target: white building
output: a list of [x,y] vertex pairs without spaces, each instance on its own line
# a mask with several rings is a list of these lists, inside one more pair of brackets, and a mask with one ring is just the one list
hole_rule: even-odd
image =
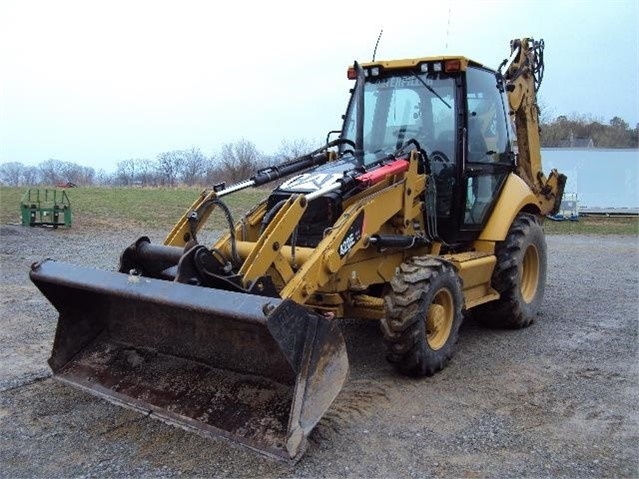
[[635,149],[560,148],[542,148],[542,159],[543,169],[546,174],[553,168],[568,176],[565,193],[577,195],[580,209],[639,209],[639,150]]

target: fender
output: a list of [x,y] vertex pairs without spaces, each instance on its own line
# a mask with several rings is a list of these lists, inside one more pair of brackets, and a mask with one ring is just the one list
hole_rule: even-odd
[[506,237],[511,224],[518,213],[523,210],[538,213],[540,212],[540,202],[525,181],[514,173],[510,173],[508,177],[493,211],[484,229],[478,239],[478,241],[503,241]]

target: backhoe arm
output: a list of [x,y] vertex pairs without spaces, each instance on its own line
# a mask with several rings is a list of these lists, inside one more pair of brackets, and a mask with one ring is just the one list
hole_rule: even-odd
[[528,184],[538,199],[541,214],[553,214],[558,211],[567,177],[553,169],[547,178],[544,174],[542,168],[539,116],[539,108],[536,95],[542,81],[544,68],[543,57],[544,42],[526,38],[511,41],[511,56],[503,64],[501,72],[505,80],[511,114],[514,118],[517,138],[518,154],[517,174]]

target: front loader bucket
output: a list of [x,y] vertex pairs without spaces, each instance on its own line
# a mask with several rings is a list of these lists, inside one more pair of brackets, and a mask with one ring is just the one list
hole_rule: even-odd
[[60,313],[50,364],[57,379],[126,407],[132,408],[206,436],[222,436],[272,456],[296,460],[303,453],[306,438],[340,391],[348,373],[348,362],[344,341],[337,324],[291,301],[226,291],[131,275],[86,268],[48,260],[32,265],[31,279]]

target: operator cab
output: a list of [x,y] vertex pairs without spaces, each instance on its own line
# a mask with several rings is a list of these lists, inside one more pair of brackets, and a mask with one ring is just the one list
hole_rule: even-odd
[[[349,79],[358,79],[345,114],[341,137],[356,142],[361,136],[359,158],[365,168],[394,152],[411,139],[416,140],[427,155],[426,171],[430,171],[436,187],[436,210],[438,233],[448,244],[471,241],[477,238],[486,222],[509,172],[514,170],[516,157],[511,145],[512,133],[506,112],[507,100],[500,80],[495,72],[463,57],[441,57],[366,64],[358,68],[349,68]],[[363,114],[357,111],[363,106]]]

